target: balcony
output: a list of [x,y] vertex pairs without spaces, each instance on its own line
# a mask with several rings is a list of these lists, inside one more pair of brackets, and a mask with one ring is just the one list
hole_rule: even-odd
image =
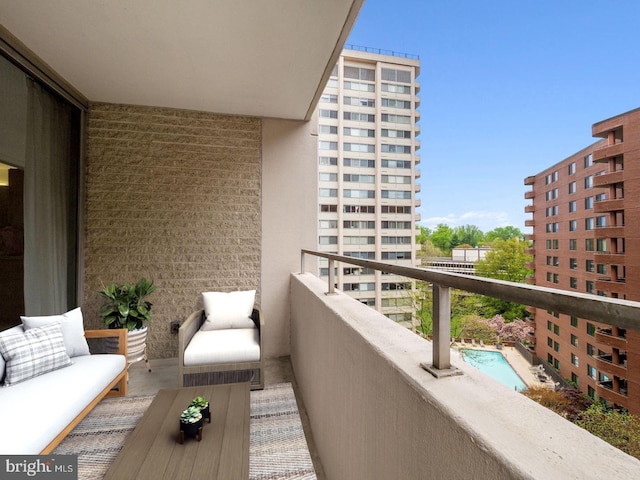
[[416,169],[415,171],[414,169],[414,178],[417,179],[421,178],[421,171],[420,169]]
[[622,295],[626,293],[626,285],[624,279],[617,279],[613,280],[607,277],[596,278],[595,285],[595,289],[605,291],[609,293],[616,293]]
[[532,219],[529,219],[525,220],[525,227],[535,227],[535,221]]
[[525,191],[524,198],[527,199],[534,199],[535,197],[535,192],[533,191],[527,191],[526,193]]
[[623,154],[625,148],[623,142],[619,142],[612,145],[607,145],[594,151],[593,154],[593,162],[608,162],[609,159]]
[[619,332],[615,335],[612,328],[608,328],[606,329],[597,329],[595,335],[596,341],[603,344],[613,348],[617,348],[619,350],[626,350],[627,348],[626,331],[623,335]]
[[603,252],[594,252],[594,259],[596,263],[604,263],[612,265],[619,265],[624,263],[625,259],[625,253]]
[[624,178],[624,171],[616,171],[618,172],[606,173],[599,175],[593,177],[593,187],[603,187],[623,182]]
[[594,236],[596,239],[607,238],[620,238],[624,237],[624,226],[608,226],[606,227],[597,227],[594,231]]
[[614,388],[613,381],[605,381],[603,382],[598,382],[597,385],[596,392],[599,397],[608,401],[612,403],[624,406],[627,404],[627,393],[626,389],[619,388],[617,392]]
[[[433,367],[450,356],[448,326],[440,325],[446,339],[436,334],[433,344],[338,291],[308,272],[290,276],[291,340],[291,360],[301,401],[307,413],[310,429],[327,478],[415,479],[423,478],[606,478],[610,465],[615,464],[621,478],[633,478],[640,475],[638,462],[521,395],[497,383],[453,356],[449,365],[458,375],[438,377],[420,365]],[[611,317],[606,313],[612,305],[640,307],[636,302],[619,302],[615,300],[498,281],[330,255],[323,255],[331,261],[346,262],[434,282],[434,294],[446,304],[446,290],[456,288],[491,295],[565,313],[571,312],[600,322]],[[637,317],[636,309],[616,315],[614,321],[628,322],[630,317]],[[447,321],[438,309],[433,318]],[[552,473],[546,469],[551,460],[553,464]],[[448,370],[442,362],[437,370]],[[302,272],[307,254],[304,250]],[[312,256],[308,265],[316,263]]]
[[626,366],[626,355],[621,357],[620,363],[613,363],[613,359],[611,354],[607,355],[595,356],[596,362],[596,368],[600,371],[607,375],[608,377],[612,377],[616,376],[622,378],[626,378],[628,374]]
[[606,200],[597,202],[594,203],[594,213],[604,213],[614,211],[620,211],[624,210],[624,199],[614,199],[610,200]]
[[535,234],[531,233],[528,233],[524,235],[525,241],[535,241]]
[[533,205],[526,205],[525,208],[525,213],[534,213],[535,211],[535,206]]
[[530,186],[534,185],[535,181],[535,176],[529,176],[525,178],[524,183],[525,186]]

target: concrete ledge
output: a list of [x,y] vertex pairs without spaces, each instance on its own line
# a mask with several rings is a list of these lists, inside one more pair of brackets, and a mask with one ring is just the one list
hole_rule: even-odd
[[640,478],[640,461],[625,454],[525,397],[452,357],[456,367],[465,375],[437,379],[420,367],[421,362],[431,362],[431,344],[370,308],[343,294],[325,296],[326,283],[311,274],[291,275],[291,356],[294,373],[309,419],[315,441],[327,478],[369,479],[467,478],[519,479]]

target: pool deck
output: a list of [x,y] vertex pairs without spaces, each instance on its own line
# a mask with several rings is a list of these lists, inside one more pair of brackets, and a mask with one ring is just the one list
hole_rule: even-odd
[[507,361],[528,387],[538,387],[553,388],[553,381],[541,382],[531,370],[531,366],[525,358],[517,351],[515,347],[508,347],[504,346],[500,351],[493,346],[487,345],[482,346],[469,344],[468,343],[462,344],[456,343],[454,347],[456,350],[465,349],[471,349],[501,352]]

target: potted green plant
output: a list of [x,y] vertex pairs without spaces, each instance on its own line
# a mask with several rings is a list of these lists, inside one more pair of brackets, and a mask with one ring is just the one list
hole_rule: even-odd
[[201,411],[203,418],[208,420],[209,423],[211,423],[211,417],[209,405],[209,401],[205,397],[201,396],[197,396],[191,401],[189,406],[192,406],[197,408]]
[[111,283],[98,292],[103,299],[99,313],[108,328],[126,328],[128,332],[128,361],[133,362],[145,358],[147,326],[151,319],[150,312],[152,305],[146,298],[156,290],[153,280],[149,280],[143,277],[135,284],[123,284]]
[[184,443],[184,438],[187,436],[196,436],[199,442],[202,437],[202,429],[204,421],[202,414],[199,408],[195,406],[190,406],[182,412],[180,416],[180,444]]

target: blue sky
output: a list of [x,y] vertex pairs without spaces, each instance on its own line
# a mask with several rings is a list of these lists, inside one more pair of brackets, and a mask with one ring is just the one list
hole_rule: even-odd
[[610,2],[586,0],[366,0],[347,43],[351,44],[415,54],[420,56],[421,168],[421,225],[432,227],[442,222],[452,226],[472,224],[485,231],[511,224],[525,232],[524,221],[532,216],[524,213],[525,176],[536,174],[596,141],[591,135],[591,124],[640,106],[640,0],[617,0]]

